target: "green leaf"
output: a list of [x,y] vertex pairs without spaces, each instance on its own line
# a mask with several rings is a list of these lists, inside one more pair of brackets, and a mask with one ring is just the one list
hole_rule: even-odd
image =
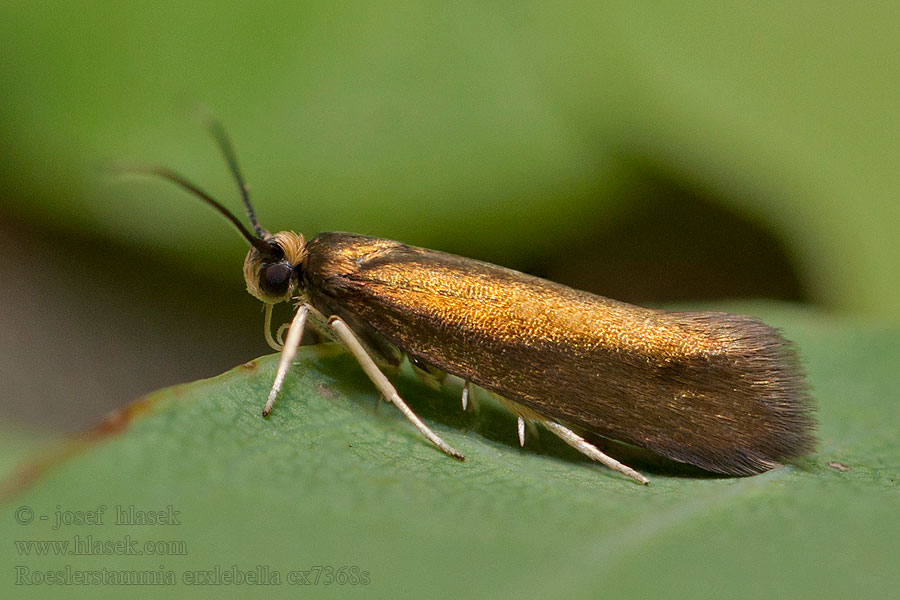
[[[543,432],[518,448],[514,418],[482,394],[478,414],[461,412],[458,386],[434,392],[405,373],[392,378],[413,409],[468,458],[461,464],[444,456],[420,436],[390,404],[376,409],[376,393],[351,358],[329,346],[303,349],[269,420],[259,414],[274,373],[276,356],[267,356],[214,378],[163,390],[146,398],[106,426],[107,436],[49,469],[2,508],[4,587],[20,591],[43,571],[89,570],[171,572],[175,584],[140,588],[189,597],[233,591],[244,597],[255,592],[249,584],[188,585],[195,571],[234,570],[280,574],[280,584],[269,589],[293,596],[440,597],[612,597],[847,598],[864,590],[867,597],[888,597],[895,591],[896,557],[900,551],[900,501],[896,476],[900,460],[898,447],[900,336],[894,328],[760,305],[749,307],[795,339],[805,358],[819,408],[820,452],[784,468],[750,478],[698,478],[648,471],[652,484],[645,488],[590,462]],[[25,554],[22,541],[62,540],[74,547],[76,537],[85,542],[134,540],[139,551],[146,541],[171,541],[176,554],[111,556]],[[115,524],[117,508],[171,512],[179,523],[164,525]],[[124,585],[42,585],[68,595],[80,592],[89,597],[120,597]],[[102,525],[72,524],[53,529],[57,511],[69,518],[89,515],[103,505]],[[318,586],[290,585],[289,571],[309,571],[321,566]],[[325,585],[327,571],[358,582]]]

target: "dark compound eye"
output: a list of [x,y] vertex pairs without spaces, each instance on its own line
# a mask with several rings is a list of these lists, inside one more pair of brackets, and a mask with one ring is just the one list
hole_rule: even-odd
[[292,274],[292,270],[286,263],[275,263],[264,266],[260,274],[260,286],[263,291],[272,296],[282,296],[287,293]]

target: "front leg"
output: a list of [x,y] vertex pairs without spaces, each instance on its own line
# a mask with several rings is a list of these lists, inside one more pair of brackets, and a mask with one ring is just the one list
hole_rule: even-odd
[[299,347],[309,311],[309,305],[303,304],[299,308],[289,327],[281,353],[275,380],[271,389],[262,413],[263,417],[267,417],[271,411],[278,394],[282,387],[288,369],[296,356]]

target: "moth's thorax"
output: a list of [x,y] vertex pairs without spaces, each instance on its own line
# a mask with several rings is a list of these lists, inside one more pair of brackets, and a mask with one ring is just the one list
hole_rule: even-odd
[[308,256],[305,239],[302,234],[288,231],[282,231],[268,236],[265,241],[271,244],[276,252],[272,255],[265,255],[256,248],[251,247],[245,259],[243,270],[248,292],[255,297],[267,304],[289,301],[301,291],[304,271]]

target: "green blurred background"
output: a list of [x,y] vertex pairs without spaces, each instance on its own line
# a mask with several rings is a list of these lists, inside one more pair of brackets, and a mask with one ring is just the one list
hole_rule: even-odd
[[344,230],[382,236],[510,266],[615,298],[654,305],[751,297],[803,302],[892,324],[898,320],[900,189],[900,9],[896,3],[849,8],[830,4],[585,2],[579,3],[81,2],[12,2],[0,4],[0,333],[3,340],[1,419],[34,428],[76,430],[148,390],[212,375],[269,351],[263,340],[261,306],[244,292],[240,266],[246,247],[225,222],[184,192],[162,182],[104,177],[97,169],[108,160],[136,160],[172,166],[238,211],[236,188],[212,142],[190,115],[204,104],[230,129],[264,227],[305,232]]

